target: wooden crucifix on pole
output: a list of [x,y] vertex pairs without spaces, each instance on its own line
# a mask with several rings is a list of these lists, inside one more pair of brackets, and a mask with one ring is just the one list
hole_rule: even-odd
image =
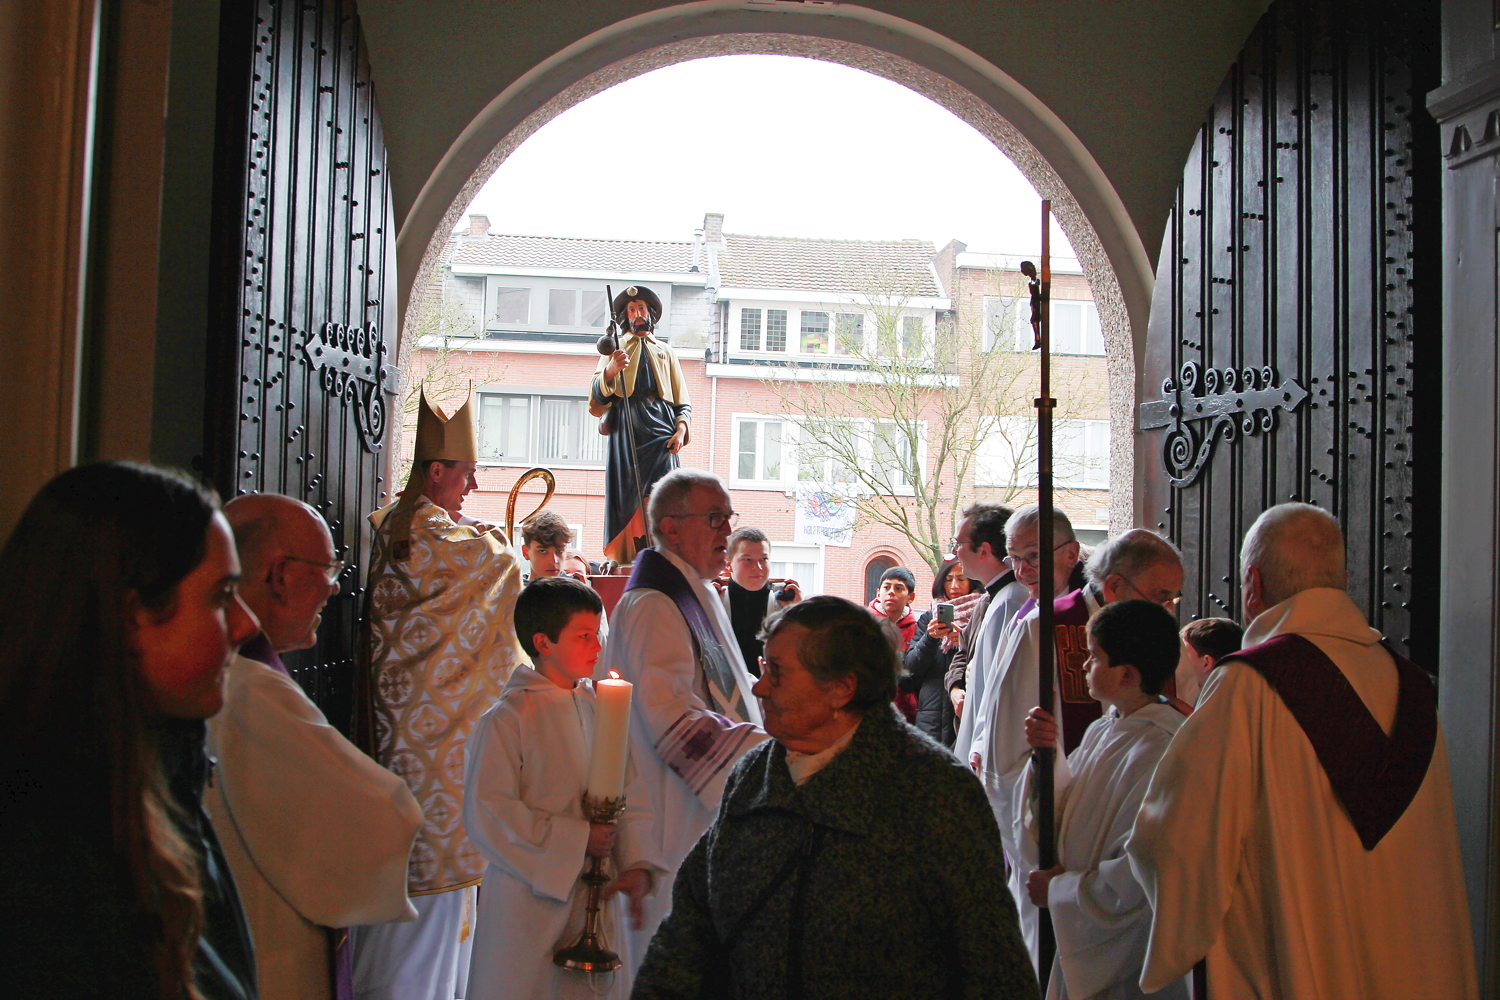
[[[1055,656],[1055,634],[1052,586],[1054,577],[1053,458],[1053,415],[1057,402],[1050,395],[1050,200],[1042,200],[1042,224],[1040,270],[1026,261],[1021,264],[1031,296],[1031,323],[1034,334],[1033,349],[1039,351],[1039,393],[1034,402],[1037,411],[1038,517],[1039,581],[1042,593],[1038,601],[1038,672],[1039,682],[1038,705],[1054,714]],[[1055,748],[1033,748],[1039,869],[1049,870],[1057,864],[1054,789]],[[1055,939],[1049,911],[1043,906],[1038,917],[1039,949],[1038,963],[1042,992],[1046,991],[1055,952]]]

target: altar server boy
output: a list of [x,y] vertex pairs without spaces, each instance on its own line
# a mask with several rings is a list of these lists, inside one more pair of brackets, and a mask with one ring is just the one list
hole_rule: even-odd
[[[468,742],[463,818],[469,838],[487,861],[480,897],[467,999],[472,1000],[524,1000],[528,998],[627,997],[639,957],[628,954],[625,909],[636,923],[658,867],[645,854],[650,808],[631,768],[627,770],[626,810],[617,824],[590,824],[582,808],[591,752],[594,692],[590,677],[601,649],[598,637],[602,601],[592,589],[566,576],[534,579],[520,594],[513,614],[519,640],[533,664],[515,667],[498,702],[480,720]],[[588,974],[558,968],[552,961],[555,950],[572,943],[583,926],[587,890],[579,879],[591,855],[612,859],[618,876],[605,889],[601,923],[608,944],[625,962],[607,991]]]
[[[1185,717],[1160,696],[1179,659],[1179,639],[1175,618],[1161,606],[1141,599],[1107,605],[1088,623],[1088,692],[1106,708],[1102,717],[1091,724],[1071,758],[1059,752],[1055,770],[1058,866],[1030,873],[1026,884],[1032,903],[1049,909],[1058,945],[1048,988],[1048,1000],[1120,1000],[1143,997],[1139,984],[1153,916],[1144,892],[1132,874],[1125,847],[1155,767]],[[1056,747],[1058,730],[1050,713],[1034,707],[1025,720],[1026,739],[1034,747]],[[1188,1000],[1186,978],[1152,995],[1155,1000]],[[1035,828],[1023,832],[1035,851]]]

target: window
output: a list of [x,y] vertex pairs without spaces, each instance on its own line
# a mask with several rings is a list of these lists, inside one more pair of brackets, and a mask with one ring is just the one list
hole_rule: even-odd
[[529,323],[530,288],[523,288],[498,286],[493,288],[494,307],[490,315],[491,324],[525,324]]
[[[1095,303],[1084,301],[1053,299],[1050,304],[1050,345],[1053,353],[1060,354],[1102,356],[1105,352],[1102,332]],[[991,330],[996,334],[1000,342],[1005,342],[1004,330],[1007,324],[1013,324],[1015,351],[1032,351],[1034,336],[1029,323],[1030,303],[1028,298],[1008,299],[986,296],[985,303],[987,321],[986,344],[991,344]],[[1010,318],[1005,318],[1005,303],[1012,303]]]
[[990,351],[997,344],[1013,344],[1015,350],[1030,350],[1032,339],[1029,323],[1029,299],[993,296],[986,296],[983,301],[984,315],[983,350]]
[[1055,354],[1104,355],[1104,345],[1096,308],[1093,302],[1053,300],[1051,304],[1051,347]]
[[911,454],[910,442],[900,425],[893,422],[878,422],[873,426],[871,435],[872,473],[878,481],[895,488],[910,486]]
[[804,311],[801,314],[801,332],[800,349],[803,354],[825,353],[827,349],[827,337],[829,328],[828,313]]
[[783,478],[783,423],[779,420],[742,419],[739,424],[736,474],[738,479],[747,481],[780,483]]
[[549,307],[548,326],[575,327],[583,326],[595,328],[604,327],[607,323],[607,307],[605,292],[597,290],[550,289],[548,293]]
[[748,351],[759,351],[761,347],[761,319],[762,311],[757,308],[742,308],[740,312],[740,349]]
[[580,292],[581,300],[581,313],[583,320],[583,325],[593,328],[602,328],[606,326],[608,321],[608,303],[604,291],[594,290],[585,290]]
[[767,309],[766,314],[766,351],[783,352],[787,349],[788,311],[784,309]]
[[902,318],[903,340],[902,348],[904,356],[908,358],[914,358],[921,357],[924,353],[924,323],[922,317],[909,315]]
[[597,421],[588,415],[586,399],[578,398],[540,397],[537,458],[538,463],[603,465],[606,438],[598,433]]
[[[1054,425],[1054,473],[1057,486],[1078,489],[1109,489],[1110,449],[1109,420],[1057,420]],[[1011,416],[999,418],[986,436],[976,460],[976,485],[1003,486],[1035,486],[1037,473],[1036,422],[1034,417]]]
[[597,422],[587,413],[587,402],[584,398],[512,394],[480,393],[479,456],[483,461],[523,464],[604,466],[606,439],[597,433]]
[[[855,472],[835,450],[820,444],[805,425],[799,428],[799,444],[797,454],[797,478],[798,482],[835,485],[853,485],[859,480]],[[837,439],[855,433],[852,429],[846,431],[841,428],[822,428],[819,432],[824,440]],[[841,447],[836,450],[847,455],[851,448]]]
[[926,352],[924,340],[925,324],[923,318],[918,315],[904,315],[899,317],[891,317],[888,324],[882,324],[879,349],[882,356],[893,357],[921,358]]
[[837,354],[854,354],[863,353],[864,347],[863,314],[854,314],[842,313],[836,315],[834,348]]
[[580,325],[578,321],[578,295],[575,290],[553,289],[549,291],[548,326],[575,326]]
[[481,459],[512,462],[526,462],[529,451],[531,397],[518,395],[480,394],[480,421],[477,433]]
[[770,574],[775,579],[796,579],[804,597],[811,596],[821,593],[821,578],[822,550],[821,546],[796,543],[785,543],[773,540],[771,544]]
[[[896,422],[880,422],[832,420],[820,422],[797,417],[734,415],[731,440],[734,444],[731,485],[747,488],[842,487],[838,492],[859,491],[884,484],[893,491],[904,492],[910,490],[912,462],[899,458],[910,454],[911,442]],[[859,467],[876,470],[863,487]]]

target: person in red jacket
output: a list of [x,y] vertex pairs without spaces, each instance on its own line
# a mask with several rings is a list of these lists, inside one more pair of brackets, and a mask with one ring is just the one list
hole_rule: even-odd
[[[889,619],[901,633],[900,651],[903,655],[913,638],[918,620],[910,609],[915,591],[915,578],[907,568],[897,566],[886,570],[882,576],[876,596],[869,605],[870,610],[878,617]],[[894,701],[908,723],[915,723],[917,708],[916,694],[898,691]]]

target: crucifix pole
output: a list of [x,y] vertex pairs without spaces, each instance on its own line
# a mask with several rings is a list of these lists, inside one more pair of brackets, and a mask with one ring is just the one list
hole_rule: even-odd
[[[1053,416],[1056,403],[1050,392],[1050,200],[1042,200],[1042,236],[1039,274],[1031,278],[1034,321],[1039,362],[1039,394],[1034,402],[1037,412],[1039,583],[1041,590],[1038,606],[1039,642],[1038,646],[1039,680],[1038,706],[1055,715],[1055,642],[1053,581],[1054,577],[1053,460]],[[1039,748],[1033,751],[1037,796],[1036,811],[1039,866],[1042,871],[1056,866],[1054,779],[1055,749]],[[1042,988],[1045,993],[1055,951],[1055,939],[1049,911],[1043,907],[1039,914],[1039,969]],[[1056,720],[1061,741],[1061,719]]]

